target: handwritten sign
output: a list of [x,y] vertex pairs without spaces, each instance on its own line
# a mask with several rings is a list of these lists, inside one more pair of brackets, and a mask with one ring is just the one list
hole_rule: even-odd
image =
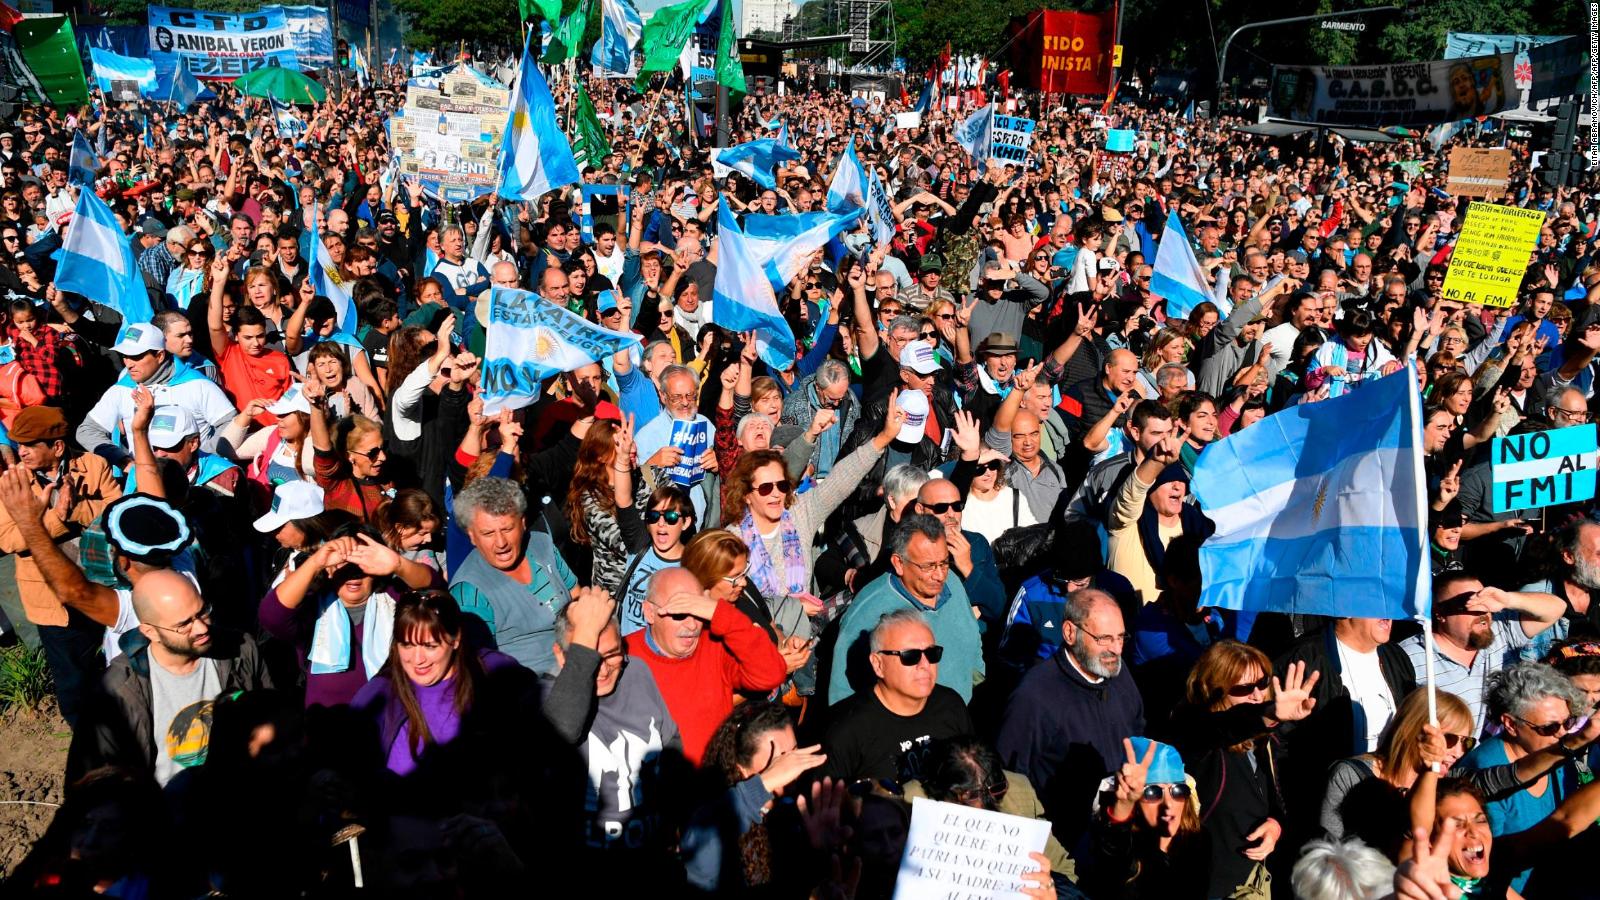
[[1448,178],[1446,189],[1448,193],[1458,196],[1493,198],[1504,195],[1508,189],[1512,159],[1511,150],[1500,148],[1493,149],[1457,147],[1450,152]]
[[893,900],[988,900],[992,898],[1020,898],[1026,883],[1022,876],[1039,868],[1028,854],[1043,851],[1050,831],[1049,821],[1030,819],[958,805],[919,798],[913,800],[912,818],[896,884]]
[[1519,287],[1528,267],[1531,253],[1546,216],[1540,211],[1473,201],[1470,206],[1450,262],[1442,292],[1445,300],[1507,308],[1516,302]]
[[697,419],[689,422],[673,421],[669,445],[680,448],[684,453],[680,463],[667,469],[665,473],[668,479],[681,486],[688,487],[698,484],[704,479],[705,472],[698,459],[710,448],[710,430],[707,422]]
[[1004,115],[995,115],[993,119],[993,133],[989,159],[1005,164],[1026,165],[1036,124],[1034,120]]
[[1560,429],[1495,438],[1491,444],[1492,512],[1497,513],[1590,500],[1596,493],[1597,437],[1596,424],[1587,424]]

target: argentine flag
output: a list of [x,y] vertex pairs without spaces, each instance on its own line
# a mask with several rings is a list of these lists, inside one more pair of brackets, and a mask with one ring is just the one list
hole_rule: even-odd
[[634,51],[642,37],[643,21],[638,11],[629,0],[601,0],[602,16],[600,39],[594,44],[591,53],[591,64],[595,69],[604,71],[608,76],[625,77],[637,76],[637,66],[634,61]]
[[557,123],[556,112],[549,88],[525,42],[525,46],[512,99],[511,114],[506,126],[501,151],[499,196],[504,199],[535,200],[547,192],[579,181],[580,177],[570,144]]
[[496,286],[492,288],[480,392],[486,414],[529,406],[540,396],[545,379],[574,370],[641,343],[639,335],[605,329],[530,291]]
[[291,137],[296,137],[304,133],[307,126],[298,116],[290,104],[279,101],[275,97],[268,100],[273,113],[275,126],[280,134]]
[[96,172],[101,168],[102,163],[81,131],[75,131],[69,160],[69,183],[92,188]]
[[766,274],[768,283],[775,292],[782,292],[808,262],[812,253],[827,244],[838,235],[856,226],[863,214],[861,208],[844,213],[820,212],[779,215],[747,214],[742,237],[750,256]]
[[123,315],[123,332],[130,325],[150,322],[155,313],[131,248],[130,240],[122,231],[113,212],[92,190],[79,190],[73,216],[62,245],[55,282],[58,289],[79,294],[103,303]]
[[715,318],[718,325],[734,332],[755,331],[758,355],[772,369],[787,371],[795,363],[796,343],[792,330],[780,312],[774,291],[754,250],[755,242],[743,233],[724,199],[719,198],[717,245],[718,260],[713,290]]
[[993,104],[983,107],[969,116],[956,132],[956,140],[973,159],[980,172],[986,167],[993,141]]
[[90,47],[90,55],[92,74],[97,87],[103,92],[109,94],[113,91],[114,82],[133,82],[141,94],[145,94],[155,87],[158,78],[152,60],[124,56],[98,47]]
[[[1169,318],[1186,318],[1194,307],[1203,302],[1213,302],[1217,300],[1208,284],[1209,280],[1197,260],[1180,220],[1175,211],[1169,211],[1164,231],[1158,244],[1150,286],[1151,291],[1166,299],[1166,313]],[[1224,297],[1218,308],[1229,305]],[[1222,309],[1222,315],[1227,316],[1232,309]]]
[[826,208],[833,213],[842,213],[855,209],[866,209],[874,244],[885,244],[893,240],[894,234],[893,212],[887,196],[879,181],[875,170],[867,170],[860,161],[855,148],[855,138],[852,136],[831,181],[826,200]]
[[1290,407],[1205,448],[1194,467],[1193,489],[1202,507],[1218,528],[1199,550],[1207,605],[1230,609],[1352,617],[1425,620],[1429,614],[1431,583],[1427,545],[1427,491],[1421,450],[1421,401],[1414,367],[1377,379],[1360,392],[1336,399]]
[[765,189],[772,190],[777,187],[773,173],[777,165],[785,161],[799,160],[800,154],[786,144],[786,130],[776,138],[758,139],[717,151],[713,158],[714,175],[719,180],[725,179],[729,172],[739,172]]
[[317,216],[313,216],[312,232],[310,239],[311,254],[308,275],[312,283],[315,294],[327,297],[332,303],[336,311],[337,329],[331,339],[356,346],[362,346],[355,339],[355,332],[358,325],[358,317],[351,296],[330,277],[329,273],[334,267],[330,254],[320,238]]

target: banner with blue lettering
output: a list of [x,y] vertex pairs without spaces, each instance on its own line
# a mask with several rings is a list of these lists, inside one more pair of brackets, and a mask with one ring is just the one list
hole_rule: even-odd
[[151,6],[148,10],[150,55],[159,73],[175,73],[180,59],[187,60],[191,73],[203,80],[230,80],[269,65],[300,69],[286,13],[282,7],[265,7],[253,13],[224,13]]
[[292,43],[301,67],[314,68],[331,65],[334,57],[334,42],[332,25],[327,8],[314,6],[283,6]]
[[705,476],[705,471],[700,462],[701,457],[711,448],[711,435],[709,423],[701,418],[691,421],[673,421],[668,445],[681,449],[683,454],[679,463],[665,470],[666,477],[674,483],[684,487],[691,487],[701,482]]

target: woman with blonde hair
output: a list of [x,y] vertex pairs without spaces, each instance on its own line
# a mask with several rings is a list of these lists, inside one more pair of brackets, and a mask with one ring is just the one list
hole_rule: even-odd
[[267,321],[268,346],[277,350],[285,350],[285,321],[293,312],[284,304],[280,295],[277,277],[267,267],[253,266],[245,270],[242,277],[242,294],[245,302],[258,310]]
[[792,673],[804,665],[810,656],[810,644],[807,638],[795,635],[801,626],[797,619],[805,613],[797,604],[786,612],[797,621],[780,621],[775,619],[767,601],[748,578],[749,548],[742,539],[726,529],[711,529],[697,534],[685,544],[681,565],[695,575],[714,599],[732,604],[766,631],[784,657],[788,672]]
[[1317,705],[1312,693],[1321,673],[1305,676],[1305,662],[1290,663],[1282,680],[1273,675],[1272,661],[1260,650],[1232,639],[1213,643],[1196,662],[1189,675],[1183,699],[1173,711],[1173,739],[1195,780],[1204,817],[1203,827],[1211,841],[1210,876],[1207,897],[1226,897],[1263,875],[1257,870],[1274,851],[1285,829],[1285,808],[1278,783],[1275,745],[1280,724],[1305,719]]
[[[1157,373],[1165,364],[1183,365],[1190,348],[1181,332],[1172,328],[1163,328],[1152,337],[1141,359],[1141,369],[1137,376],[1137,385],[1145,399],[1160,400],[1160,392]],[[1187,389],[1194,390],[1195,383],[1193,373],[1187,372]]]

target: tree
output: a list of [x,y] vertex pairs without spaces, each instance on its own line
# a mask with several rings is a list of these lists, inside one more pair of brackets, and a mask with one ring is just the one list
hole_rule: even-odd
[[409,17],[410,25],[406,42],[416,46],[449,47],[461,42],[499,44],[515,41],[521,33],[516,0],[395,0],[395,9]]

